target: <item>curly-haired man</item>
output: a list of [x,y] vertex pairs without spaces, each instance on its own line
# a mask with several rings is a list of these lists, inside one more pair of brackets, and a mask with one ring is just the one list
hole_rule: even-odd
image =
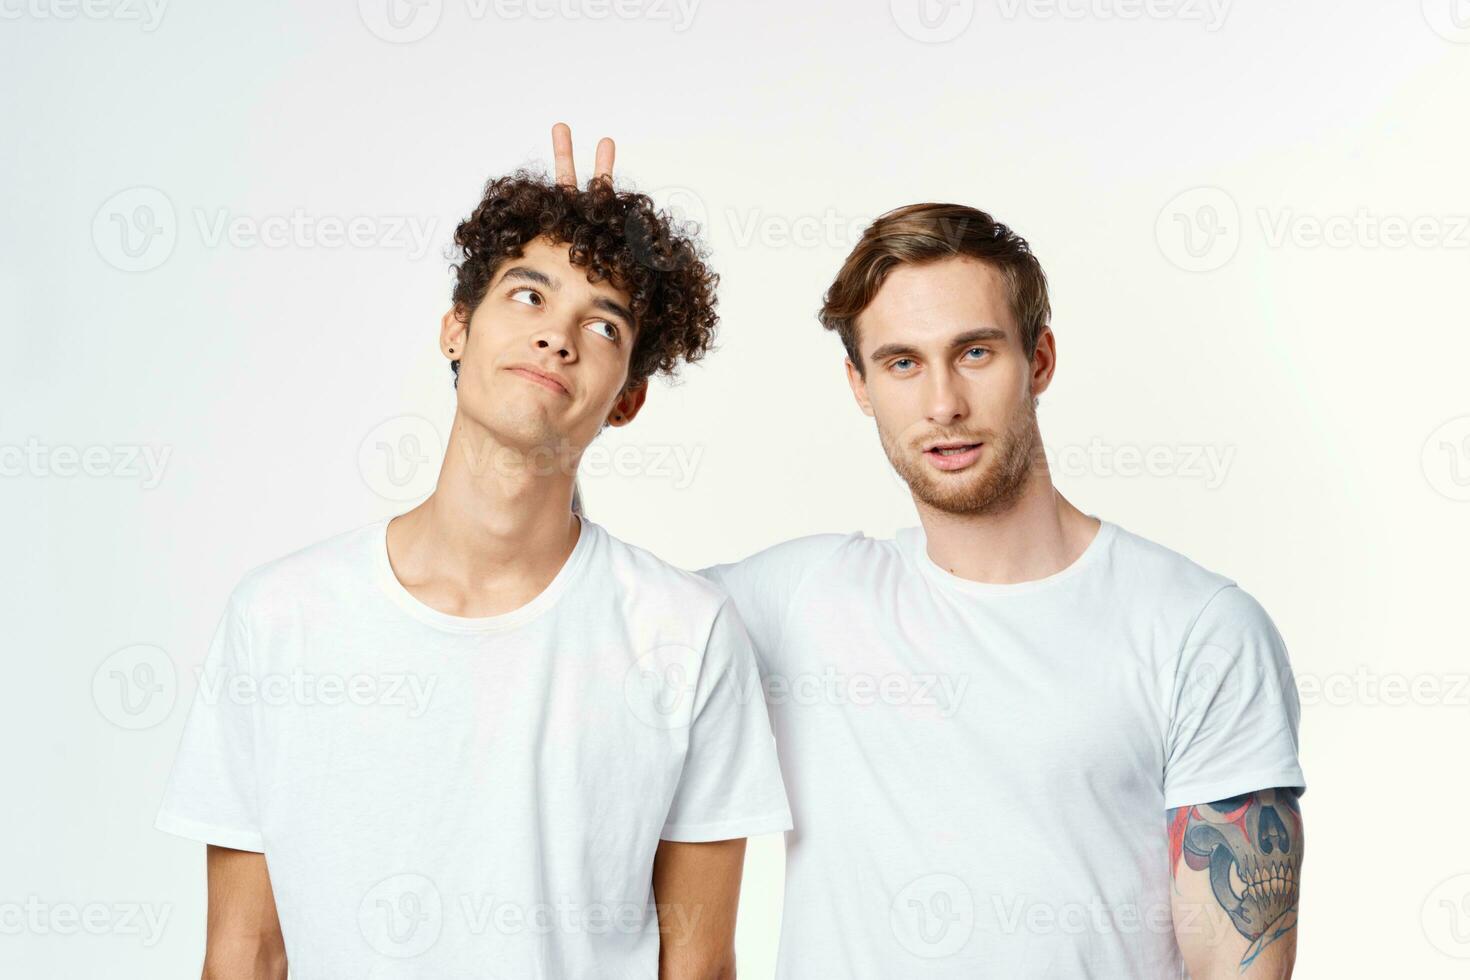
[[615,538],[572,508],[577,461],[602,428],[630,423],[644,402],[649,377],[701,356],[712,342],[716,280],[697,248],[642,196],[613,189],[611,140],[599,144],[595,178],[581,190],[572,169],[570,131],[556,127],[556,182],[521,173],[494,180],[454,238],[463,258],[438,341],[453,370],[458,406],[436,490],[412,511],[348,532],[252,570],[235,589],[211,647],[158,825],[209,844],[206,977],[265,977],[298,977],[717,977],[733,975],[733,929],[745,837],[791,826],[749,640],[730,602],[711,585]]

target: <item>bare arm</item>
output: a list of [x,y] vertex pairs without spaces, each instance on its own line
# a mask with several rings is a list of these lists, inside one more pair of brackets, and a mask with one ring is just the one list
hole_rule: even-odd
[[287,980],[286,955],[264,854],[209,845],[207,857],[208,891],[207,936],[203,980]]
[[735,973],[734,932],[746,841],[741,839],[702,843],[661,841],[655,857],[653,883],[661,937],[659,980],[733,980]]
[[1282,980],[1291,976],[1295,960],[1297,911],[1303,850],[1302,819],[1295,789],[1278,787],[1211,803],[1168,810],[1174,930],[1186,965],[1193,980],[1242,976],[1259,980]]

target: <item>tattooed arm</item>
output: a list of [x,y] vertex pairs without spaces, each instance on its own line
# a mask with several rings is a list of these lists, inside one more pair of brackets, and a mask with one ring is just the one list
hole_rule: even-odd
[[1291,977],[1295,956],[1297,907],[1303,848],[1302,823],[1297,789],[1282,788],[1259,791],[1211,803],[1167,810],[1172,879],[1172,905],[1175,934],[1192,980],[1243,976],[1265,980]]

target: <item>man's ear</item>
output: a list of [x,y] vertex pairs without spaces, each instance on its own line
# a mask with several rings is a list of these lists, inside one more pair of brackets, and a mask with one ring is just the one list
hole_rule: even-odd
[[1031,388],[1033,399],[1048,389],[1056,370],[1057,356],[1055,338],[1052,329],[1048,326],[1043,328],[1038,338],[1036,350],[1032,357]]
[[648,389],[648,383],[646,379],[636,385],[625,388],[617,401],[614,405],[606,421],[607,425],[618,427],[628,424],[638,414],[646,400]]
[[867,394],[865,380],[849,358],[845,358],[844,362],[848,381],[858,405],[865,415],[872,417],[874,413]]
[[469,328],[469,316],[462,306],[456,304],[441,318],[441,328],[439,341],[442,353],[451,361],[461,359],[467,344]]

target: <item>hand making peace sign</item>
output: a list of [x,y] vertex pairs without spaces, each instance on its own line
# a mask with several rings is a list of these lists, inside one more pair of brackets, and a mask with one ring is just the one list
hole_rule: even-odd
[[[570,127],[564,123],[558,123],[553,126],[552,136],[556,178],[557,183],[564,186],[577,187],[573,154],[572,137]],[[596,146],[593,181],[603,177],[611,181],[615,152],[615,144],[611,138],[603,137]]]

